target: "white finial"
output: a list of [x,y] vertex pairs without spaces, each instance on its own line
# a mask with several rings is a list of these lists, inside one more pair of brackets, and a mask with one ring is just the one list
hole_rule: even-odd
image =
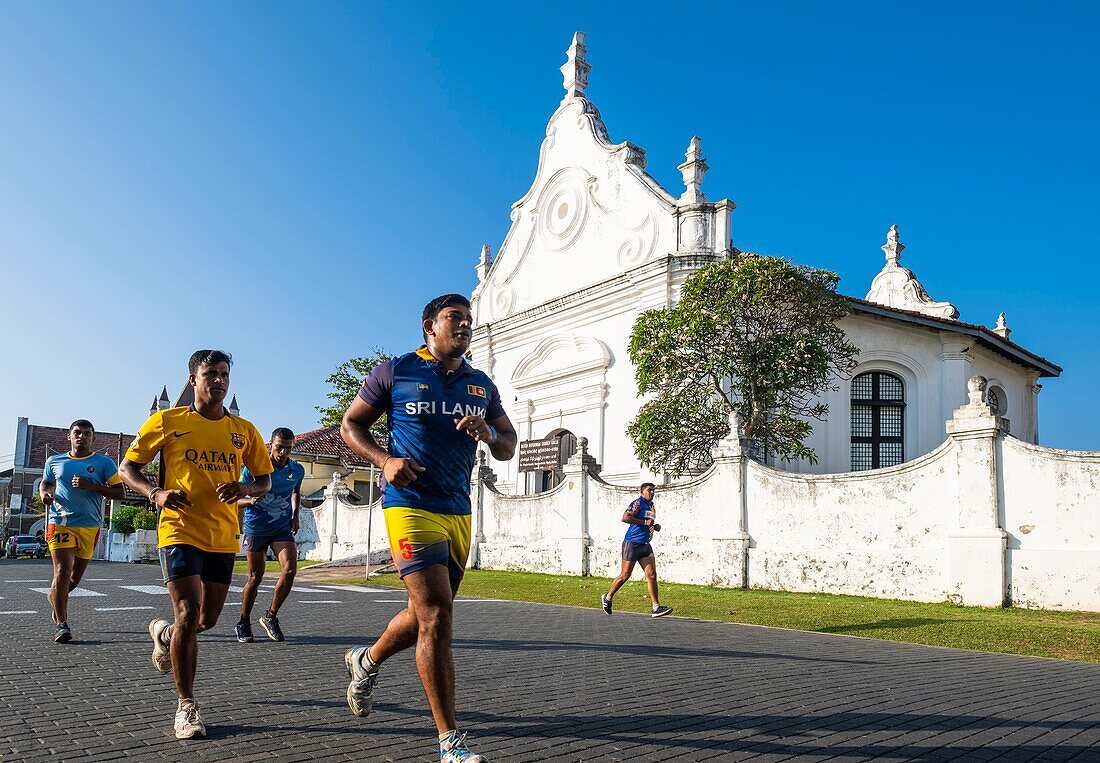
[[571,45],[567,51],[567,61],[560,69],[563,75],[563,83],[566,93],[566,98],[577,97],[584,97],[588,82],[588,77],[591,67],[585,59],[586,48],[584,44],[586,33],[579,31],[574,34]]
[[1011,332],[1011,330],[1007,325],[1005,312],[1001,312],[998,317],[996,326],[992,331],[1005,339],[1008,339]]
[[886,244],[882,248],[885,253],[888,264],[893,265],[899,264],[901,253],[904,249],[905,245],[899,241],[899,229],[897,225],[893,224],[888,231]]
[[482,248],[480,258],[478,264],[475,268],[480,282],[484,282],[487,278],[490,269],[492,264],[491,250],[489,245],[485,244]]
[[682,203],[701,203],[709,201],[701,189],[705,173],[709,168],[701,151],[701,138],[693,135],[685,155],[687,160],[677,168],[682,172],[685,191],[678,200]]

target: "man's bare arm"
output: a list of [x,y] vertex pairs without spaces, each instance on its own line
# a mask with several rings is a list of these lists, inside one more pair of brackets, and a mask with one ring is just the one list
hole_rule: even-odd
[[341,425],[341,435],[346,444],[358,455],[382,470],[383,475],[387,482],[398,488],[404,487],[416,479],[418,474],[426,470],[413,459],[394,457],[381,448],[370,432],[370,428],[383,413],[356,396],[345,413]]
[[495,459],[499,461],[508,461],[514,456],[518,441],[518,436],[509,418],[506,414],[488,422],[496,432],[496,439],[489,446],[490,451]]
[[97,483],[89,479],[79,476],[72,477],[72,486],[77,489],[82,489],[97,493],[109,500],[121,500],[125,494],[125,488],[121,485],[105,485]]
[[175,509],[191,505],[184,490],[168,490],[158,487],[150,478],[141,471],[145,465],[125,458],[119,466],[118,473],[124,484],[132,490],[159,506]]

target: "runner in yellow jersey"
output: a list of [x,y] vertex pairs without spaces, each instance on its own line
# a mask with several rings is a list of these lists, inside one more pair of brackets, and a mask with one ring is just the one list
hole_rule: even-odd
[[[153,641],[152,663],[160,672],[173,672],[179,699],[175,720],[175,736],[183,740],[207,734],[192,693],[197,661],[197,634],[214,626],[221,612],[231,583],[234,558],[240,548],[237,500],[246,496],[262,496],[270,489],[272,466],[264,440],[251,422],[229,413],[223,403],[228,392],[231,357],[220,350],[198,350],[189,360],[189,382],[194,389],[195,402],[190,406],[157,411],[142,426],[118,471],[125,484],[159,506],[158,543],[162,568],[174,610],[174,623],[156,617],[148,627]],[[154,483],[140,470],[159,454],[161,458],[159,484]],[[251,483],[238,482],[245,466],[254,477]]]

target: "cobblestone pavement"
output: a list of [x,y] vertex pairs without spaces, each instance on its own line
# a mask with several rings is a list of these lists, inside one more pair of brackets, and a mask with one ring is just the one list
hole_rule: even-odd
[[[1100,665],[986,654],[729,624],[622,614],[607,617],[600,610],[466,599],[457,603],[455,620],[459,718],[475,749],[494,761],[911,760],[1100,761]],[[171,736],[175,699],[171,679],[152,670],[146,625],[155,613],[168,614],[168,599],[155,566],[93,562],[69,607],[75,642],[55,646],[46,595],[51,569],[46,561],[0,561],[0,760],[136,760],[427,761],[436,759],[435,735],[410,652],[393,659],[383,668],[371,717],[356,719],[345,706],[344,649],[372,639],[404,602],[403,593],[303,583],[295,589],[281,616],[288,641],[238,644],[232,635],[240,595],[232,595],[216,629],[201,636],[197,693],[211,736],[204,741],[178,742]],[[268,602],[272,580],[266,580],[257,611]]]

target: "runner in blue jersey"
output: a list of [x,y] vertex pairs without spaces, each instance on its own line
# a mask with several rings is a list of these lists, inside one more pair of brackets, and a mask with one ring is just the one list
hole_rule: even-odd
[[[244,507],[243,546],[247,556],[249,575],[242,592],[242,608],[241,617],[235,628],[237,640],[242,643],[253,642],[250,614],[265,571],[266,551],[270,547],[280,563],[280,576],[275,588],[271,605],[258,621],[272,640],[282,642],[284,638],[278,618],[278,611],[291,591],[297,568],[297,549],[294,537],[299,528],[300,490],[305,473],[304,468],[290,457],[294,442],[294,432],[282,426],[272,432],[269,447],[273,469],[270,492],[260,498],[246,498],[238,501],[238,506]],[[254,479],[246,466],[242,471],[241,482],[251,483]]]
[[[456,727],[451,632],[453,600],[461,581],[470,547],[471,530],[469,485],[478,443],[484,443],[496,460],[506,461],[514,456],[517,436],[490,378],[467,362],[473,319],[468,299],[453,293],[433,299],[423,310],[422,325],[425,347],[378,365],[369,375],[344,417],[340,433],[355,453],[382,469],[384,481],[383,507],[392,555],[408,591],[409,606],[396,615],[373,646],[349,649],[344,660],[351,679],[347,692],[348,705],[357,716],[368,716],[380,665],[392,655],[416,644],[416,663],[438,731],[441,763],[480,763],[484,758],[471,752]],[[385,413],[390,433],[388,453],[370,435],[370,427]]]
[[656,618],[671,614],[672,608],[659,604],[655,558],[651,544],[653,533],[660,530],[660,525],[655,523],[655,511],[653,501],[656,485],[648,482],[641,485],[639,497],[632,502],[622,516],[622,521],[630,525],[623,541],[621,573],[613,580],[608,592],[601,597],[601,604],[605,614],[612,615],[612,600],[614,595],[630,577],[636,563],[641,563],[646,578],[648,591],[652,604],[652,617]]
[[78,586],[92,556],[103,522],[103,498],[118,500],[125,495],[115,462],[105,455],[91,452],[95,436],[94,426],[84,418],[71,423],[68,434],[70,448],[69,452],[52,455],[47,459],[39,489],[40,498],[47,508],[46,540],[53,560],[54,572],[49,596],[55,624],[54,642],[65,643],[73,638],[67,621],[69,593]]

